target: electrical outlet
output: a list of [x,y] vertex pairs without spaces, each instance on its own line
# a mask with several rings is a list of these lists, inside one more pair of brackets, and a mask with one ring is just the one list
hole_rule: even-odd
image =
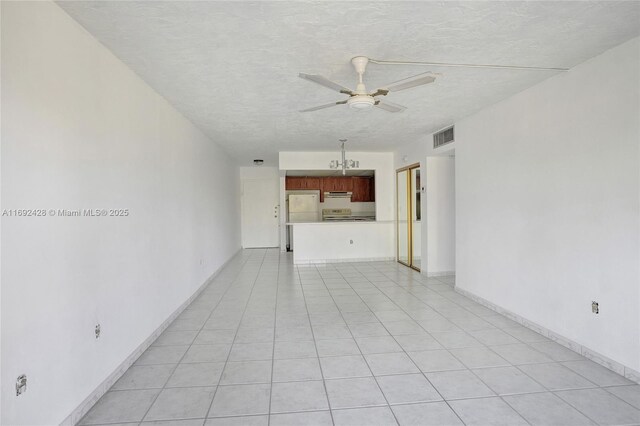
[[25,392],[26,392],[27,382],[27,377],[25,374],[21,374],[23,375],[18,376],[16,383],[16,396],[18,396]]
[[599,314],[599,306],[598,302],[594,301],[592,301],[592,306],[591,304],[592,309],[592,313],[597,314]]
[[100,336],[101,331],[101,327],[100,324],[97,324],[95,327],[95,337],[97,340]]

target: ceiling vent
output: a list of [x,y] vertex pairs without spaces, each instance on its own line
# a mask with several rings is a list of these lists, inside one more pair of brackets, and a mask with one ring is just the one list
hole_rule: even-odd
[[433,145],[434,149],[442,146],[449,143],[454,142],[454,127],[452,126],[448,128],[434,134],[433,137]]

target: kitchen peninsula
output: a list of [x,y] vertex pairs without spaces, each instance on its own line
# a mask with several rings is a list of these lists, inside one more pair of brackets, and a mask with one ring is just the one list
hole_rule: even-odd
[[395,259],[393,221],[360,221],[326,222],[287,223],[287,227],[291,229],[295,239],[295,248],[292,255],[296,264],[391,260]]

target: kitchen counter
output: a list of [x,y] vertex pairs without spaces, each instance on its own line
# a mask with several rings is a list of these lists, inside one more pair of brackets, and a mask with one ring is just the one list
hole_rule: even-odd
[[337,221],[286,223],[293,230],[294,246],[293,255],[295,264],[326,263],[353,261],[374,261],[393,260],[395,256],[394,220],[383,220],[381,221]]

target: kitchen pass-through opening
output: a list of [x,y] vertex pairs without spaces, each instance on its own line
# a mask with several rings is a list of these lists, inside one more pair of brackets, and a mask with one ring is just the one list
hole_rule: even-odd
[[307,170],[301,171],[287,170],[285,181],[285,211],[287,215],[287,237],[286,246],[288,251],[294,251],[293,224],[298,223],[321,222],[353,222],[376,221],[376,178],[374,170],[347,170],[344,176],[340,170]]

